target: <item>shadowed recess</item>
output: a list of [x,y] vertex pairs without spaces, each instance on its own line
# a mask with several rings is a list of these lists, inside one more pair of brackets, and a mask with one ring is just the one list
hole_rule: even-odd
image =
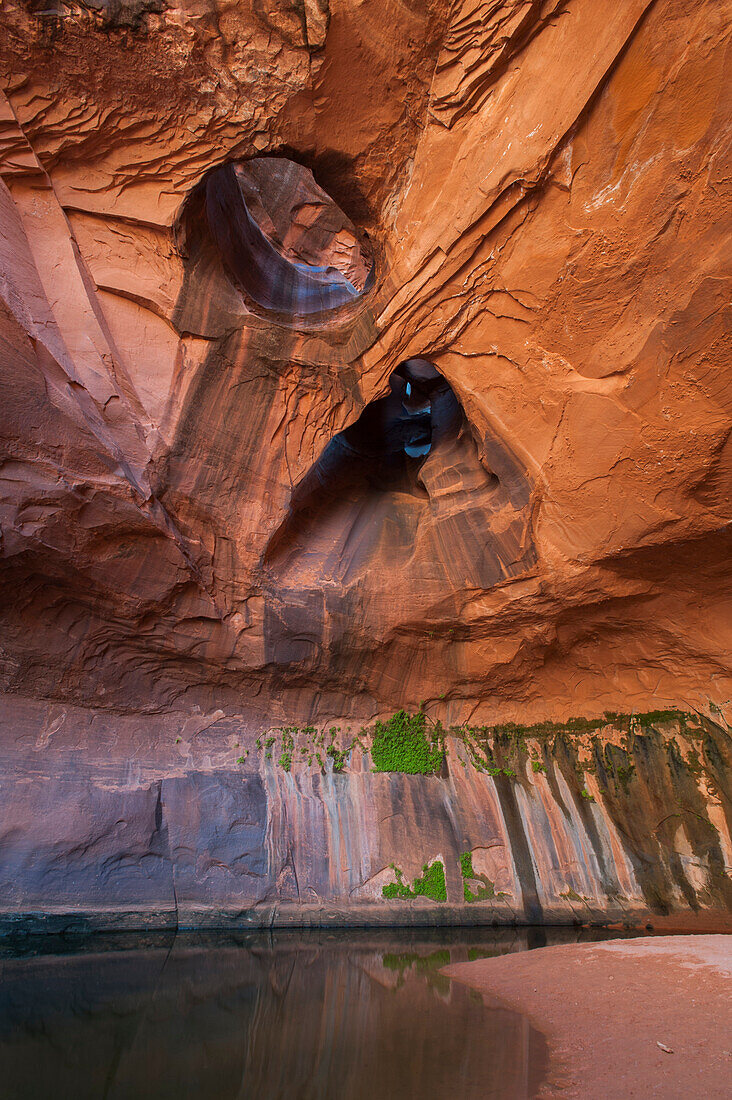
[[249,298],[265,309],[301,316],[327,311],[351,303],[372,286],[374,275],[373,259],[366,240],[360,240],[355,228],[342,211],[316,183],[310,170],[285,158],[265,157],[221,166],[208,176],[205,183],[205,214],[210,231],[228,275]]
[[489,585],[523,570],[535,560],[522,511],[527,498],[525,477],[515,493],[515,475],[506,484],[482,462],[467,419],[452,388],[432,363],[418,357],[402,362],[389,379],[389,393],[369,404],[356,422],[332,439],[319,459],[293,493],[289,515],[269,542],[264,560],[280,575],[291,571],[350,582],[377,563],[384,571],[407,570],[406,585],[437,595],[444,586]]

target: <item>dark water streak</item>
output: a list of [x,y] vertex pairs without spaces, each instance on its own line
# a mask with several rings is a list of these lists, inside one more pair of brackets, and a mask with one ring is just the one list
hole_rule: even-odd
[[6,1100],[146,1098],[330,1100],[472,1097],[524,1098],[534,1096],[548,1066],[544,1039],[521,1014],[483,1002],[479,995],[439,973],[447,963],[578,939],[581,934],[572,930],[525,929],[411,933],[343,932],[237,936],[192,934],[67,937],[25,937],[0,948],[0,1092]]

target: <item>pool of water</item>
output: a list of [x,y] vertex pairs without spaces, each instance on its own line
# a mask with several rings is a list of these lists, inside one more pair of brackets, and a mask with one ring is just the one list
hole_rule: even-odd
[[441,975],[440,968],[453,962],[592,937],[568,930],[524,929],[429,932],[311,932],[256,935],[205,934],[36,937],[0,942],[0,1095],[6,1100],[164,1098],[288,1100],[382,1100],[495,1097],[517,1100],[535,1095],[548,1067],[545,1038],[522,1016]]

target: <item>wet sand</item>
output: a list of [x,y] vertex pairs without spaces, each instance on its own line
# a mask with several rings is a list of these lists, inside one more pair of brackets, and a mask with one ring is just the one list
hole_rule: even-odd
[[548,1039],[551,1056],[549,1075],[538,1096],[597,1098],[604,1100],[639,1097],[727,1100],[732,1096],[732,935],[680,935],[551,947],[530,952],[449,965],[442,972],[479,990],[488,999],[499,1000],[526,1013]]

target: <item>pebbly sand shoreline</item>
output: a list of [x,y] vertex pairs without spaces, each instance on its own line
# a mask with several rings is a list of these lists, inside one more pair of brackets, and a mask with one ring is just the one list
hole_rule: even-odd
[[732,1094],[732,935],[676,935],[560,946],[447,966],[443,973],[527,1014],[547,1037],[551,1055],[549,1075],[538,1095],[616,1100],[639,1097],[727,1100]]

